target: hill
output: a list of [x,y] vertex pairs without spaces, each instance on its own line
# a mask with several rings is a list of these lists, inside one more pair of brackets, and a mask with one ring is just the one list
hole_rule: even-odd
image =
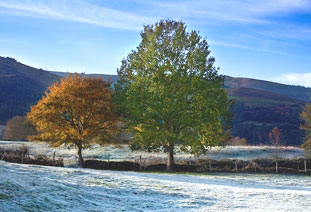
[[[300,86],[292,86],[260,80],[245,78],[241,78],[225,77],[225,87],[230,97],[236,99],[236,103],[233,109],[234,115],[232,133],[235,136],[245,137],[250,144],[265,144],[269,143],[268,134],[274,126],[278,126],[282,131],[282,139],[285,145],[300,145],[303,141],[303,132],[299,129],[300,121],[299,115],[305,102],[308,98],[307,92],[311,89]],[[0,57],[0,124],[5,124],[9,118],[19,115],[24,115],[30,110],[30,106],[36,103],[42,96],[46,88],[54,82],[67,75],[65,72],[49,72],[44,70],[31,67],[18,62],[15,59]],[[90,74],[85,75],[93,78],[99,76],[106,80],[111,79],[114,84],[118,80],[118,75]]]
[[25,115],[27,111],[29,111],[31,105],[35,104],[42,96],[46,88],[54,82],[60,79],[60,77],[48,72],[41,69],[37,69],[23,64],[16,61],[15,59],[9,58],[0,57],[0,120],[0,124],[5,124],[7,120],[15,116],[20,115]]
[[[108,81],[110,80],[113,86],[116,83],[119,78],[118,75],[114,75],[102,74],[85,74],[85,76],[93,78],[100,77],[104,79],[102,80]],[[50,71],[50,73],[51,73],[58,76],[62,77],[66,77],[68,73],[66,72],[62,72]]]
[[300,145],[303,141],[303,131],[299,129],[300,124],[300,120],[299,116],[305,103],[304,101],[290,98],[272,92],[249,88],[226,88],[228,95],[236,100],[233,110],[234,116],[231,130],[233,135],[246,138],[249,144],[269,144],[268,134],[276,125],[281,131],[281,142],[285,145]]
[[288,85],[272,82],[261,80],[246,78],[235,78],[227,76],[226,75],[225,82],[225,86],[229,88],[250,88],[268,91],[272,92],[289,97],[295,99],[303,100],[304,101],[308,101],[309,99],[309,95],[307,95],[311,92],[311,88],[308,88],[301,86]]

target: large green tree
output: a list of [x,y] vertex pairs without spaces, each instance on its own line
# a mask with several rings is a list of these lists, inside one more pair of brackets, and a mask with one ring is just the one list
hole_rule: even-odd
[[174,154],[175,146],[178,145],[182,151],[198,154],[206,152],[209,146],[217,145],[225,140],[229,120],[231,116],[232,101],[228,99],[223,87],[224,77],[218,74],[218,69],[214,67],[214,58],[210,56],[209,44],[195,31],[188,32],[185,23],[168,20],[151,25],[145,26],[141,36],[141,41],[137,49],[132,51],[123,61],[118,73],[120,79],[115,87],[114,99],[119,107],[119,111],[122,116],[127,128],[132,135],[131,144],[144,150],[164,149],[168,154],[167,170],[172,170],[174,163]]
[[307,151],[311,151],[311,103],[306,103],[304,108],[300,115],[303,122],[303,124],[299,127],[305,131],[305,141],[303,145],[302,143],[302,147]]

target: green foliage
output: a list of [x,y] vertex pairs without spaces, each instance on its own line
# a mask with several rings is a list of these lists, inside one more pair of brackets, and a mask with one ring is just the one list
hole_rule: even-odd
[[306,103],[304,108],[300,116],[303,121],[303,124],[301,126],[301,130],[302,128],[305,132],[305,142],[306,143],[302,144],[302,148],[303,148],[308,151],[310,151],[311,149],[311,103]]
[[123,61],[118,72],[120,79],[115,87],[114,100],[118,104],[120,113],[128,129],[133,135],[132,143],[135,148],[139,147],[148,151],[163,148],[168,152],[172,152],[176,144],[180,145],[182,150],[192,153],[199,154],[207,151],[207,146],[218,145],[222,143],[227,135],[228,125],[231,115],[232,101],[227,98],[226,91],[222,88],[225,77],[218,75],[218,70],[214,66],[215,59],[209,56],[210,54],[208,43],[195,31],[188,32],[184,23],[168,20],[159,22],[154,25],[146,26],[141,34],[142,39],[137,49],[132,51]]
[[1,194],[0,192],[0,200],[6,200],[10,199],[10,196],[9,196],[5,194]]

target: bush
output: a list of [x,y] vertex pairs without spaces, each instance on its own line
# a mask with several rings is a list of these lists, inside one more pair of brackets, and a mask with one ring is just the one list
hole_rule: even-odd
[[247,140],[245,138],[241,138],[237,136],[238,137],[232,137],[231,140],[227,141],[226,144],[226,145],[231,146],[242,146],[247,145]]

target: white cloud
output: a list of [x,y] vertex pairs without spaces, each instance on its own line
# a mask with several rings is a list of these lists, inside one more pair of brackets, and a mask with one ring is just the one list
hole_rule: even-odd
[[[271,23],[267,16],[296,11],[311,11],[311,0],[237,0],[233,1],[227,0],[219,0],[215,1],[207,0],[177,0],[173,1],[167,0],[132,0],[124,1],[120,0],[114,3],[107,1],[100,2],[106,6],[94,5],[96,1],[78,0],[0,0],[0,13],[22,16],[27,16],[37,18],[54,19],[93,24],[104,27],[134,30],[141,30],[144,24],[150,24],[164,18],[182,19],[191,22],[212,26],[211,29],[216,30],[222,28],[231,27],[233,22],[241,24],[248,24],[245,31],[249,30],[254,33],[259,37],[261,41],[265,42],[266,38],[284,38],[283,40],[291,39],[310,40],[310,28],[303,26],[286,26],[275,23]],[[283,52],[270,49],[269,46],[265,48],[262,47],[258,48],[252,46],[240,45],[242,38],[238,38],[234,41],[230,40],[225,36],[221,39],[226,42],[214,42],[217,45],[260,51],[284,55]],[[256,28],[256,30],[248,26],[251,24],[262,24],[266,24],[264,28]],[[119,7],[122,3],[128,5],[128,12],[120,11]],[[143,6],[144,10],[139,10],[129,9],[131,5],[138,5]]]
[[289,55],[284,52],[282,52],[274,50],[267,48],[257,48],[244,45],[242,45],[234,43],[223,42],[219,41],[212,40],[210,41],[211,45],[220,46],[236,48],[245,49],[253,51],[265,52],[274,54],[285,55]]
[[[129,0],[123,4],[145,5],[145,11],[149,11],[143,15],[133,15],[134,11],[128,12],[121,11],[117,9],[113,9],[92,4],[85,0],[0,0],[0,9],[7,9],[3,12],[15,15],[29,16],[39,18],[50,18],[67,20],[93,24],[99,25],[105,27],[109,27],[127,29],[141,29],[142,25],[152,23],[162,18],[168,18],[183,19],[188,17],[195,18],[208,22],[212,20],[223,21],[228,21],[244,23],[267,23],[268,21],[264,16],[273,15],[280,13],[289,12],[298,10],[311,11],[311,0],[234,0],[236,1],[220,0],[215,1],[207,0],[178,0],[174,1],[160,0],[151,0],[147,1],[139,0]],[[143,14],[143,11],[135,11],[137,13]],[[124,2],[118,1],[119,6]]]
[[275,80],[276,81],[286,84],[295,85],[300,85],[308,87],[311,87],[311,73],[286,73],[288,74],[284,74],[279,77],[276,77]]
[[56,19],[86,23],[93,24],[105,27],[126,29],[135,30],[140,30],[143,24],[156,21],[151,18],[137,15],[108,8],[102,7],[92,4],[86,2],[82,0],[48,0],[44,1],[36,0],[0,0],[0,8],[5,9],[4,13],[13,15],[26,16],[38,18],[43,18]]
[[210,19],[217,20],[238,22],[245,23],[266,23],[268,20],[265,19],[266,16],[273,15],[281,13],[286,13],[296,11],[311,11],[311,0],[260,0],[262,1],[254,0],[236,0],[232,1],[224,0],[211,1],[205,0],[188,0],[166,1],[161,1],[149,0],[148,3],[156,7],[160,7],[162,14],[166,12],[172,17],[181,17],[179,16],[188,17],[195,17],[203,19]]

